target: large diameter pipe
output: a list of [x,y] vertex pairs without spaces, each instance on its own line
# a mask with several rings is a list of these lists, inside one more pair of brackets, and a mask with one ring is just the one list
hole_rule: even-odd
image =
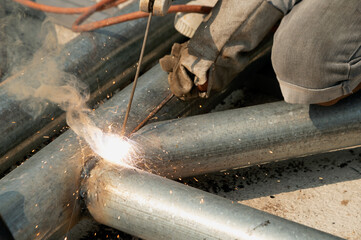
[[279,102],[220,112],[213,113],[175,120],[154,123],[146,126],[135,134],[132,139],[142,146],[144,154],[144,162],[155,172],[171,178],[175,178],[195,175],[275,161],[347,148],[361,145],[361,94],[356,94],[331,107],[300,105],[295,105]]
[[174,239],[220,239],[224,240],[231,239],[245,240],[254,239],[262,240],[281,239],[323,240],[330,239],[342,239],[302,225],[252,208],[212,194],[140,170],[107,166],[100,164],[93,169],[83,187],[85,194],[85,201],[90,213],[98,222],[147,240]]

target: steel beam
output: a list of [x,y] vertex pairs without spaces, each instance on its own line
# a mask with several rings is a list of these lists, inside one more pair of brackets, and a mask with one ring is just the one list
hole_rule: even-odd
[[206,173],[259,164],[337,150],[361,145],[361,94],[356,94],[333,106],[329,107],[289,104],[283,102],[278,102],[226,111],[213,113],[180,119],[154,123],[148,125],[133,135],[132,139],[142,146],[144,155],[143,162],[154,172],[170,178],[174,178],[198,175]]
[[125,168],[117,168],[112,166],[100,164],[92,170],[83,187],[87,207],[92,216],[99,222],[141,238],[149,240],[172,239],[176,240],[193,239],[220,239],[224,240],[231,239],[245,240],[254,239],[260,240],[281,239],[298,239],[307,240],[316,239],[321,240],[342,239],[326,233],[287,220],[223,198],[140,170]]

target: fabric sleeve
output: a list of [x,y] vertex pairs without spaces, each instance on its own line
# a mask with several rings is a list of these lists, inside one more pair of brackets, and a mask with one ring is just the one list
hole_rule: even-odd
[[267,0],[267,2],[268,2],[278,9],[286,15],[298,2],[303,1],[301,0]]
[[211,65],[216,62],[217,58],[233,58],[241,52],[245,53],[254,49],[270,30],[274,25],[283,15],[278,9],[264,0],[219,0],[212,11],[196,31],[193,37],[189,42],[188,46],[189,52],[189,57],[183,60],[183,64],[188,70],[196,75],[200,80],[200,85],[207,81],[207,72]]

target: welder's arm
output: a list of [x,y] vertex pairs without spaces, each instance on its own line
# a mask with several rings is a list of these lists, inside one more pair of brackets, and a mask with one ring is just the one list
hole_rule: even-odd
[[[173,46],[172,54],[161,59],[160,63],[164,70],[169,72],[168,79],[171,91],[177,96],[184,99],[192,98],[199,95],[203,97],[207,95],[204,91],[205,89],[219,91],[226,87],[231,80],[246,66],[249,60],[249,52],[253,50],[267,34],[284,13],[266,0],[219,0],[207,18],[207,20],[200,25],[193,37],[188,43]],[[286,5],[285,9],[292,5],[293,0],[285,1],[278,0]]]

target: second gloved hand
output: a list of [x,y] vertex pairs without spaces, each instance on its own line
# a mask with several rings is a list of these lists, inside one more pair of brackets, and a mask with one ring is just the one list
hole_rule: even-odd
[[169,73],[168,80],[171,91],[177,96],[182,99],[190,99],[198,96],[203,97],[207,97],[211,90],[220,91],[226,87],[236,76],[240,72],[248,65],[255,49],[265,36],[269,33],[271,29],[283,15],[281,11],[265,0],[219,0],[211,12],[207,17],[205,21],[199,26],[191,40],[183,44],[174,44],[171,54],[166,56],[160,60],[161,67]]
[[[176,96],[183,100],[187,100],[198,97],[206,98],[211,90],[218,91],[222,90],[233,78],[240,70],[239,64],[232,64],[228,62],[231,59],[219,59],[216,64],[212,64],[210,68],[209,67],[208,62],[203,61],[199,62],[196,57],[189,53],[188,42],[182,43],[184,44],[175,43],[172,48],[171,54],[160,59],[160,64],[163,70],[169,73],[168,78],[170,89]],[[207,66],[201,66],[202,69],[208,68],[207,71],[200,72],[199,77],[193,73],[192,65],[196,62],[198,62],[198,68],[202,62]],[[248,62],[248,57],[244,56],[242,62]]]
[[[170,55],[167,55],[160,60],[160,64],[163,70],[169,73],[168,78],[170,89],[175,95],[183,100],[191,99],[199,96],[204,97],[207,90],[206,82],[200,83],[198,79],[185,65],[193,63],[196,57],[190,55],[188,51],[188,42],[182,44],[176,43],[173,46]],[[195,81],[199,87],[199,88],[195,85]]]

